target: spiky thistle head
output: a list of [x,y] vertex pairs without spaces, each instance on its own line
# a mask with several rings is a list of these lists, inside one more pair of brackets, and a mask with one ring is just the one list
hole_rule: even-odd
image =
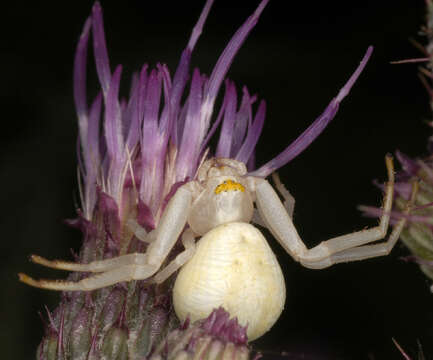
[[[197,68],[190,72],[190,59],[214,0],[207,0],[198,21],[193,30],[173,77],[164,63],[151,70],[146,63],[133,75],[128,98],[119,97],[122,66],[118,65],[112,73],[106,46],[101,6],[96,2],[85,24],[77,46],[74,69],[74,96],[79,126],[79,180],[82,208],[77,219],[69,223],[81,229],[84,235],[84,242],[77,261],[83,263],[109,258],[133,252],[145,252],[146,244],[137,240],[126,224],[132,219],[149,231],[156,228],[167,202],[182,183],[195,179],[198,166],[211,156],[236,159],[246,164],[250,175],[266,177],[301,153],[324,129],[337,113],[339,106],[364,68],[372,52],[370,47],[355,72],[318,118],[291,144],[276,157],[257,169],[255,163],[255,148],[262,130],[267,106],[244,87],[241,99],[233,82],[225,77],[237,52],[256,23],[269,0],[262,0],[255,11],[233,36],[217,61],[210,76],[205,76]],[[212,352],[211,358],[223,353],[235,358],[243,358],[247,356],[245,331],[221,309],[216,311],[206,320],[169,332],[180,326],[171,309],[171,285],[169,281],[158,287],[147,280],[124,283],[87,293],[79,292],[65,292],[57,309],[48,315],[46,334],[38,350],[38,359],[104,359],[123,358],[140,359],[150,356],[154,358],[169,357],[176,351],[183,358],[203,349],[203,343],[210,344],[206,351]],[[91,104],[87,103],[86,82],[87,54],[90,35],[93,39],[93,53],[101,90]],[[221,106],[216,110],[215,101],[224,82],[224,93]],[[212,137],[216,137],[216,149],[210,149],[208,145]],[[74,273],[69,279],[78,280],[87,275]],[[169,258],[178,251],[176,246]]]
[[[408,261],[413,261],[419,264],[420,268],[427,277],[433,280],[433,160],[431,155],[425,158],[413,159],[397,150],[396,156],[400,162],[402,168],[397,174],[397,182],[395,186],[396,197],[395,202],[394,209],[391,215],[396,220],[405,217],[409,224],[404,228],[400,236],[402,240],[413,255],[403,258]],[[415,206],[411,211],[409,215],[403,213],[413,193],[414,183],[418,184],[415,199]],[[377,210],[371,209],[366,209],[369,214],[377,214]]]
[[[427,155],[413,158],[397,150],[396,156],[400,163],[401,169],[396,175],[395,193],[396,197],[391,217],[395,221],[405,217],[407,221],[407,225],[401,234],[401,239],[410,251],[411,255],[404,258],[405,260],[418,263],[422,271],[429,279],[433,281],[433,135],[427,140]],[[420,63],[425,64],[419,70],[419,77],[429,96],[430,106],[433,111],[433,4],[432,0],[426,0],[426,24],[421,27],[421,34],[427,38],[427,45],[423,45],[415,42],[416,47],[423,53],[423,57],[393,62],[398,64],[407,63]],[[403,213],[412,194],[414,182],[418,184],[414,206],[409,215]],[[382,213],[380,209],[362,206],[362,208],[367,216],[379,217]],[[427,124],[433,128],[433,119]],[[433,291],[433,284],[431,290]]]

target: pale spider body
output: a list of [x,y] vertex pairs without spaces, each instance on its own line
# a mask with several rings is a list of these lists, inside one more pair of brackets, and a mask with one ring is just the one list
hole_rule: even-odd
[[[52,268],[97,273],[77,282],[67,281],[35,280],[24,274],[19,274],[21,281],[30,285],[47,289],[70,291],[89,291],[125,281],[149,279],[159,284],[180,269],[174,288],[174,307],[179,318],[183,320],[188,316],[193,320],[204,318],[215,308],[222,306],[243,325],[248,325],[249,340],[253,340],[267,331],[277,320],[283,308],[286,294],[282,272],[269,246],[260,232],[250,222],[265,226],[287,252],[304,266],[315,269],[325,268],[337,263],[365,259],[389,254],[406,222],[406,216],[400,219],[385,242],[371,245],[370,243],[384,238],[387,233],[393,199],[394,175],[392,157],[386,156],[388,181],[385,185],[383,212],[378,226],[329,239],[310,249],[304,245],[291,219],[294,203],[294,199],[279,181],[278,177],[274,177],[275,185],[285,200],[283,204],[275,190],[265,179],[248,175],[244,163],[231,159],[211,159],[204,162],[199,169],[195,180],[182,185],[175,193],[168,203],[155,230],[147,234],[132,218],[127,224],[139,239],[149,243],[145,254],[139,253],[129,254],[110,259],[95,261],[88,264],[77,264],[57,260],[51,261],[35,255],[31,256],[32,261]],[[161,269],[179,236],[185,249],[173,260]],[[405,212],[409,214],[416,192],[415,187]],[[195,239],[201,236],[201,240],[195,245]]]
[[247,325],[247,336],[250,341],[259,337],[269,330],[279,317],[284,307],[286,295],[285,283],[282,271],[275,256],[261,232],[256,227],[244,222],[231,222],[215,227],[199,240],[195,254],[181,269],[177,276],[173,291],[173,300],[174,308],[179,319],[184,320],[189,317],[191,321],[206,318],[212,310],[221,306],[233,316],[237,317],[240,324]]

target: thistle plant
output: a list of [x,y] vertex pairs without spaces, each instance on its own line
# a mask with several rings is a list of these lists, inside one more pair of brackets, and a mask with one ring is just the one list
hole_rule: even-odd
[[[410,251],[411,255],[404,258],[405,260],[416,262],[421,270],[429,280],[433,280],[433,163],[433,135],[427,141],[428,154],[424,156],[413,158],[397,150],[396,156],[401,165],[401,170],[396,174],[397,181],[395,188],[397,195],[392,215],[395,220],[404,217],[408,219],[408,224],[401,234],[402,241]],[[419,77],[429,96],[431,110],[433,110],[433,4],[432,0],[426,0],[426,24],[421,27],[421,33],[427,40],[426,46],[414,41],[415,46],[425,55],[420,58],[398,61],[394,64],[413,63],[420,63],[424,64],[419,69]],[[418,184],[418,189],[415,202],[416,206],[409,215],[401,214],[410,198],[414,182]],[[361,209],[369,216],[380,216],[382,210],[372,207],[362,206]],[[433,128],[433,120],[429,120],[428,126]],[[430,289],[433,291],[433,284]]]
[[[427,145],[428,155],[422,158],[412,159],[402,153],[398,153],[401,164],[403,169],[400,174],[401,182],[401,197],[395,205],[399,211],[407,195],[407,184],[416,181],[420,183],[420,190],[417,197],[417,203],[418,207],[410,217],[410,224],[401,235],[402,240],[414,256],[407,259],[416,261],[419,265],[422,272],[431,280],[433,280],[433,230],[432,226],[433,212],[433,137],[429,137]],[[426,0],[426,25],[422,26],[421,33],[427,38],[427,42],[426,46],[419,45],[419,47],[426,57],[418,60],[425,62],[425,66],[420,68],[419,76],[427,91],[430,98],[430,106],[433,111],[433,13],[433,2],[430,0]],[[432,119],[427,125],[433,127]],[[433,284],[431,289],[433,293]]]
[[[193,30],[173,77],[165,64],[159,64],[152,70],[146,64],[133,75],[128,98],[118,97],[122,68],[119,64],[112,72],[106,46],[101,6],[97,1],[85,23],[77,46],[74,69],[74,98],[77,111],[80,149],[78,155],[81,207],[76,220],[69,222],[83,232],[83,244],[75,262],[83,264],[133,253],[145,253],[148,245],[138,239],[135,229],[140,229],[147,234],[157,228],[167,204],[180,186],[196,178],[198,168],[209,158],[229,158],[245,163],[249,174],[264,178],[294,158],[310,145],[336,115],[340,104],[350,90],[365,66],[372,52],[370,47],[357,69],[324,111],[299,137],[276,157],[260,167],[255,165],[255,148],[260,136],[265,118],[266,105],[244,87],[239,102],[237,87],[226,75],[235,55],[258,20],[269,0],[262,0],[255,11],[236,32],[222,53],[208,78],[195,68],[190,74],[190,60],[214,0],[207,0],[198,21]],[[207,318],[194,322],[179,322],[172,309],[172,279],[158,285],[150,278],[145,280],[125,282],[93,291],[64,291],[58,308],[48,314],[45,326],[45,335],[37,351],[37,359],[97,359],[190,358],[194,357],[243,359],[250,357],[245,323],[241,325],[222,308],[215,309]],[[92,36],[94,61],[101,89],[89,106],[87,102],[86,83],[87,55],[90,37]],[[88,277],[87,273],[71,273],[67,281],[75,282]],[[167,263],[174,259],[182,247],[179,240],[167,258]],[[217,110],[215,104],[223,82],[225,88],[221,106]],[[20,273],[21,281],[37,286],[42,284]],[[215,137],[216,149],[209,148],[210,141]]]

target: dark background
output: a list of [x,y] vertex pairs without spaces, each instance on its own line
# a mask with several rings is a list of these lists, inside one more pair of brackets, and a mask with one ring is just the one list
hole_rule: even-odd
[[[320,114],[357,66],[369,44],[376,46],[372,58],[333,122],[312,146],[280,171],[283,181],[296,198],[295,222],[304,241],[310,247],[328,238],[375,224],[375,220],[363,218],[356,208],[358,204],[381,205],[381,192],[371,184],[373,179],[385,180],[384,154],[398,149],[412,156],[425,155],[426,141],[431,132],[424,121],[431,116],[427,96],[417,78],[417,65],[390,65],[388,61],[420,56],[407,40],[415,36],[424,20],[424,0],[374,1],[291,2],[272,0],[236,58],[228,75],[240,86],[244,85],[268,102],[267,120],[257,150],[258,163],[262,164],[280,152]],[[44,304],[53,309],[59,297],[57,293],[30,288],[17,281],[16,272],[22,271],[38,276],[59,277],[64,274],[29,264],[28,254],[35,253],[51,258],[71,259],[69,248],[79,249],[81,235],[63,224],[62,219],[74,217],[77,190],[76,173],[76,141],[77,129],[72,94],[72,62],[77,40],[93,1],[50,2],[11,2],[3,8],[1,66],[2,131],[1,136],[1,251],[0,348],[3,359],[31,359],[43,333],[38,311],[44,312]],[[399,258],[408,252],[399,244],[389,257],[336,266],[322,271],[309,270],[296,263],[271,240],[286,277],[288,297],[285,311],[276,326],[255,344],[267,354],[306,354],[304,358],[324,359],[402,359],[391,340],[392,336],[415,357],[418,339],[423,345],[428,359],[432,357],[432,297],[429,292],[429,284],[415,265],[402,262]],[[166,62],[173,71],[205,1],[143,1],[102,1],[112,71],[117,63],[124,64],[123,91],[128,90],[130,74],[144,63]],[[216,0],[191,62],[209,75],[226,42],[260,1]],[[94,66],[91,61],[89,89],[96,89]]]

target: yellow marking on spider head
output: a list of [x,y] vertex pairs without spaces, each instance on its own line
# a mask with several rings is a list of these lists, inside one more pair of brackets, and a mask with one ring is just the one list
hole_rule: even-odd
[[219,194],[224,191],[224,192],[229,191],[240,191],[244,192],[245,190],[244,186],[241,184],[232,180],[227,180],[222,183],[218,185],[215,189],[215,194]]

